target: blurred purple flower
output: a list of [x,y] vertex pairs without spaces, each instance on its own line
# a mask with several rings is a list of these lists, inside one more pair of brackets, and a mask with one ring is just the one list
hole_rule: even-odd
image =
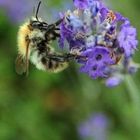
[[140,67],[140,64],[135,63],[131,57],[128,58],[126,57],[125,56],[123,64],[126,70],[129,74],[133,74],[137,72]]
[[7,15],[11,20],[13,22],[19,22],[24,21],[22,20],[26,18],[24,17],[28,17],[26,16],[30,14],[28,13],[32,13],[34,5],[35,6],[36,6],[35,1],[37,2],[37,0],[33,1],[33,0],[28,1],[30,0],[0,0],[0,7],[4,9]]
[[80,9],[86,9],[88,6],[88,0],[73,0],[74,2],[75,7],[76,7]]
[[109,124],[108,118],[103,114],[102,113],[98,113],[96,114],[95,114],[91,116],[85,121],[81,123],[78,127],[78,132],[81,138],[87,140],[88,138],[96,140],[107,140],[107,139]]
[[120,75],[116,75],[116,76],[109,77],[106,81],[106,86],[109,87],[113,87],[117,86],[122,82],[123,78],[124,77]]
[[100,0],[73,0],[75,7],[82,10],[86,9],[90,7],[91,7],[95,10],[93,10],[95,14],[100,8],[101,6],[101,4]]

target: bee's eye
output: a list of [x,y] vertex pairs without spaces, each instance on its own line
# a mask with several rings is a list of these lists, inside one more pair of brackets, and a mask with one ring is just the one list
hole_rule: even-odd
[[48,26],[49,25],[45,22],[42,22],[43,27],[44,26]]
[[38,21],[32,21],[31,24],[32,27],[37,28],[41,26],[41,23]]
[[36,21],[32,21],[31,24],[31,25],[33,28],[42,29],[46,29],[48,26],[49,25],[45,22]]

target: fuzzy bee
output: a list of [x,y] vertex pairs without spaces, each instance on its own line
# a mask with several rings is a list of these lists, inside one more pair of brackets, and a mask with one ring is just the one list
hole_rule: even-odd
[[68,66],[68,62],[75,57],[74,55],[70,54],[63,54],[56,52],[55,51],[51,46],[51,42],[59,37],[60,37],[58,25],[62,22],[62,19],[61,19],[56,22],[52,24],[48,24],[48,23],[43,21],[39,18],[38,17],[38,13],[41,2],[39,2],[36,12],[35,17],[33,17],[28,21],[26,22],[19,28],[17,41],[18,45],[18,54],[17,58],[15,62],[16,67],[16,71],[18,74],[22,74],[24,73],[28,74],[29,62],[29,61],[35,65],[37,69],[53,72],[59,72],[63,70]]

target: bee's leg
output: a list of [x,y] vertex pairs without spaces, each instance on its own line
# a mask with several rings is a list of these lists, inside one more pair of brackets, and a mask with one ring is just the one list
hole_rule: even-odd
[[48,58],[58,62],[68,62],[72,60],[76,59],[77,56],[72,54],[68,54],[70,53],[61,55],[57,54],[48,54],[47,57]]
[[60,37],[60,33],[58,33],[54,31],[53,34],[55,38],[55,39]]
[[51,31],[55,30],[55,25],[54,24],[50,24],[50,26],[49,24],[46,30],[46,33],[53,32]]
[[73,60],[77,58],[77,55],[72,54],[68,53],[66,53],[65,55],[64,53],[64,58],[68,61],[69,61]]
[[54,30],[50,31],[52,32],[46,33],[45,38],[46,36],[47,40],[55,40],[60,37],[60,33],[59,33]]
[[49,34],[46,34],[46,39],[49,41],[55,40],[60,37],[60,34],[55,32],[53,32]]
[[55,30],[58,31],[61,29],[57,27],[56,26]]
[[64,19],[60,19],[53,24],[56,26],[58,26],[63,20]]
[[62,19],[61,19],[52,24],[48,25],[48,27],[47,31],[56,30],[61,30],[55,26],[58,26],[62,21]]

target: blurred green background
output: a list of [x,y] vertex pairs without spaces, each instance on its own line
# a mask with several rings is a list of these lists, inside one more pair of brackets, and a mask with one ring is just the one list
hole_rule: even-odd
[[[87,75],[78,72],[78,66],[72,63],[68,69],[58,74],[51,74],[37,70],[34,66],[30,65],[29,77],[16,75],[14,63],[17,53],[17,45],[16,41],[18,28],[26,18],[29,18],[33,13],[33,7],[37,5],[37,0],[0,0],[0,140],[78,140],[82,139],[78,132],[78,128],[81,122],[85,121],[92,114],[102,113],[108,118],[107,136],[107,140],[140,140],[140,77],[140,72],[136,73],[132,78],[128,77],[124,83],[117,87],[110,89],[104,86],[102,81],[90,79]],[[107,0],[107,4],[115,10],[121,13],[125,16],[129,18],[132,23],[137,29],[139,40],[140,38],[140,0]],[[44,0],[39,14],[47,20],[52,21],[58,17],[58,11],[64,11],[72,7],[72,0]],[[140,62],[140,58],[139,51],[137,51],[134,59],[136,62]]]

